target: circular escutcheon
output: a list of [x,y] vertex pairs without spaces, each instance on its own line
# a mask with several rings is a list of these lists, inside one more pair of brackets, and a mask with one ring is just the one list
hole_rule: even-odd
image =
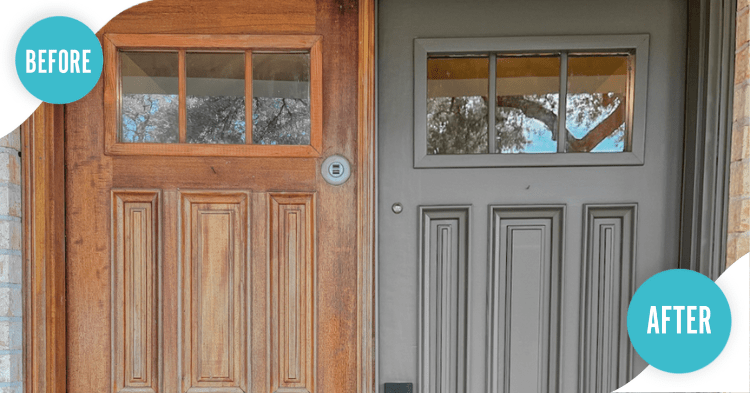
[[349,179],[351,172],[350,164],[346,158],[340,155],[334,155],[325,159],[321,167],[321,174],[328,183],[332,185],[340,185],[344,183]]

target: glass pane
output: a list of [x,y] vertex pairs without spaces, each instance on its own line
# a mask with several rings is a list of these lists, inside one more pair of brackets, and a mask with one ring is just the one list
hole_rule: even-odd
[[253,143],[271,145],[309,145],[311,125],[310,114],[310,56],[306,53],[252,53],[253,79]]
[[176,143],[179,139],[178,112],[178,53],[140,52],[120,52],[122,87],[121,104],[121,124],[119,138],[120,142],[154,143]]
[[566,151],[571,152],[617,152],[630,151],[628,129],[626,122],[629,76],[629,55],[570,55],[568,61],[568,89],[566,111],[566,125],[571,135],[568,139]]
[[557,139],[560,73],[560,57],[556,55],[498,55],[496,71],[496,93],[497,99],[495,133],[496,153],[557,153]]
[[244,78],[245,74],[244,53],[186,53],[186,91],[187,127],[186,142],[191,143],[218,144],[245,144],[245,113]]
[[487,56],[479,57],[432,57],[427,60],[427,155],[445,154],[471,154],[488,152],[488,106],[487,99],[489,91],[489,60]]

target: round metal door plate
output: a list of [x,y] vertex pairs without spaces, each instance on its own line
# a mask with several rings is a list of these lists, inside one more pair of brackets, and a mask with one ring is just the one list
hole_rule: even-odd
[[321,174],[328,183],[332,185],[340,185],[346,182],[350,176],[351,172],[350,165],[347,159],[340,155],[333,155],[324,160],[321,167]]

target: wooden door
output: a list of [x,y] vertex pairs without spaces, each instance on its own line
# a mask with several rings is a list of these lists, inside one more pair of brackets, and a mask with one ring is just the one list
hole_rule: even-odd
[[[626,327],[627,306],[636,288],[654,273],[677,267],[679,253],[687,4],[679,1],[521,1],[459,2],[448,0],[380,1],[378,118],[379,190],[379,375],[382,383],[412,382],[419,393],[478,392],[504,393],[609,392],[623,385],[646,366],[629,344]],[[624,76],[633,82],[628,96],[583,127],[578,116],[586,116],[584,99],[614,98],[618,93],[602,89],[605,73],[593,72],[594,64],[618,57],[632,57],[627,66],[609,68],[608,82]],[[603,130],[610,121],[622,124],[633,133],[619,146],[580,149],[574,146],[593,139],[584,130]],[[629,102],[632,115],[616,115]],[[581,78],[600,82],[582,87]],[[639,129],[643,149],[638,153]],[[637,81],[647,73],[647,84]]]
[[[323,159],[337,153],[352,163],[357,163],[358,11],[357,3],[321,0],[193,1],[154,0],[121,13],[98,33],[108,53],[105,63],[108,73],[87,97],[65,107],[67,344],[67,392],[310,392],[356,391],[358,385],[357,312],[357,176],[338,186],[329,185],[319,174]],[[301,53],[309,58],[308,124],[312,132],[297,146],[284,146],[284,140],[262,141],[251,137],[252,122],[258,133],[263,114],[249,104],[227,128],[238,127],[240,141],[189,139],[203,134],[191,132],[191,67],[201,67],[200,55],[215,56],[214,68],[227,71],[214,78],[244,78],[245,102],[259,95],[258,67],[268,53]],[[175,89],[172,98],[154,100],[138,121],[173,104],[173,125],[162,122],[145,127],[153,136],[172,126],[175,139],[137,139],[124,135],[124,103],[129,87],[130,62],[156,53],[163,58],[137,72],[157,72],[153,89]],[[205,89],[220,89],[220,80],[212,79]],[[274,62],[266,63],[266,74],[275,74]],[[173,86],[162,73],[175,72]],[[245,67],[232,68],[235,60]]]

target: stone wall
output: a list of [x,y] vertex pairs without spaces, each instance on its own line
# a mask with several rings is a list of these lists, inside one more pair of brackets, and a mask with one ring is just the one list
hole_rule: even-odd
[[750,49],[749,8],[750,0],[738,0],[737,11],[735,78],[735,85],[732,144],[730,171],[730,187],[728,221],[727,252],[727,267],[731,264],[750,251]]
[[17,129],[0,140],[0,393],[19,393],[23,392],[22,381],[22,293],[21,289],[22,279],[22,265],[21,178],[21,161],[20,152],[21,146],[20,129]]

